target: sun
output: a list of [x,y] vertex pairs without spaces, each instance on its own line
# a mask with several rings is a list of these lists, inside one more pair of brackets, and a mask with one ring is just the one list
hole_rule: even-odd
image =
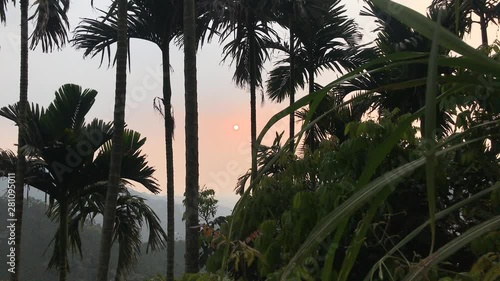
[[239,126],[238,125],[234,125],[233,128],[234,131],[238,131],[239,130]]

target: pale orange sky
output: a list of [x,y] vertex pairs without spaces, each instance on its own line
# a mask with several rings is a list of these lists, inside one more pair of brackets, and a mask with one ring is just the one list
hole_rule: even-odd
[[[208,44],[198,54],[200,184],[214,189],[222,204],[230,207],[238,198],[233,191],[237,178],[250,167],[250,155],[249,96],[246,90],[235,87],[231,79],[234,68],[227,63],[221,64],[221,47],[217,44]],[[115,69],[106,67],[98,68],[99,58],[82,60],[83,52],[67,47],[61,51],[43,55],[40,51],[30,52],[29,71],[29,100],[44,106],[48,105],[54,96],[54,91],[63,83],[73,83],[98,90],[97,101],[88,116],[88,120],[97,117],[108,121],[112,120]],[[161,186],[165,186],[165,171],[163,122],[160,116],[151,109],[154,97],[161,96],[161,61],[160,52],[155,45],[142,41],[133,41],[131,45],[131,60],[132,70],[128,75],[126,120],[129,128],[139,131],[144,136],[148,138],[144,150],[148,155],[148,161],[157,168],[156,176]],[[15,103],[18,98],[19,51],[18,38],[18,9],[9,5],[7,26],[0,26],[0,77],[2,77],[2,95],[0,95],[0,106]],[[173,47],[172,55],[173,79],[173,102],[176,124],[174,145],[175,177],[175,185],[176,195],[181,196],[184,191],[185,174],[184,169],[184,104],[182,52]],[[374,35],[370,32],[374,27],[371,19],[358,17],[361,1],[348,0],[349,15],[357,18],[360,26],[364,30],[366,42],[372,41]],[[257,106],[258,133],[272,115],[286,106],[287,102],[279,105],[266,100],[263,106]],[[70,14],[71,28],[75,28],[79,17],[95,17],[88,1],[74,1]],[[0,124],[2,135],[0,147],[14,149],[13,145],[17,138],[17,129],[9,122],[1,117]],[[423,12],[430,1],[400,0],[399,2],[417,10]],[[275,131],[280,132],[287,129],[289,120],[285,119],[270,131],[266,143],[271,143]],[[318,79],[318,83],[327,83],[334,79],[335,75],[331,73]],[[479,32],[475,29],[471,42],[479,42]],[[490,36],[490,43],[497,36],[495,27]],[[239,131],[232,130],[235,124],[239,125]],[[272,64],[267,64],[266,71],[271,70]]]

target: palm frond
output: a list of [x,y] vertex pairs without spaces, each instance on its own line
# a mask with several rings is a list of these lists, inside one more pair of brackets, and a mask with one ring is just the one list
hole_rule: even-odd
[[[144,0],[128,1],[127,29],[129,41],[132,38],[144,40],[154,43],[161,49],[170,43],[173,39],[181,37],[182,25],[182,7],[182,2],[178,0],[172,1]],[[108,61],[108,65],[114,64],[116,59],[114,55],[112,60],[111,48],[117,41],[117,35],[118,17],[117,10],[111,7],[109,11],[105,11],[99,10],[102,15],[98,19],[84,18],[77,27],[71,43],[78,49],[84,49],[84,57],[89,56],[94,57],[99,54],[101,65],[106,57]],[[202,32],[199,36],[204,38],[206,34]],[[209,23],[203,22],[203,26],[205,26]]]
[[[99,54],[101,55],[100,63],[102,64],[106,56],[108,60],[108,65],[111,65],[111,46],[117,42],[118,16],[118,11],[111,7],[109,11],[98,10],[102,14],[98,19],[84,18],[77,27],[74,32],[75,33],[71,41],[74,46],[78,49],[84,49],[84,56],[89,56],[93,57]],[[136,5],[136,1],[130,1],[127,6],[127,31],[129,39],[133,38],[146,40],[154,43],[161,47],[162,39],[158,33],[153,29],[154,24],[145,20],[151,16],[148,7]],[[113,64],[117,58],[113,57]]]
[[9,173],[15,173],[16,171],[17,157],[15,153],[13,151],[9,150],[0,149],[0,178],[3,177],[7,177]]
[[[80,232],[80,217],[70,219],[68,226],[68,245],[73,255],[78,254],[81,260],[82,258],[83,260],[82,243]],[[58,270],[61,261],[60,244],[60,229],[58,228],[51,241],[48,246],[49,248],[53,243],[53,252],[47,265],[47,269],[52,270]],[[68,271],[70,270],[68,260],[66,260]]]
[[118,200],[117,215],[115,226],[115,232],[114,237],[119,243],[119,259],[117,267],[117,275],[121,275],[130,271],[137,262],[137,257],[140,252],[142,242],[140,238],[140,231],[144,223],[148,226],[149,234],[146,251],[150,248],[155,251],[165,248],[167,236],[162,227],[159,219],[152,209],[148,206],[143,198],[129,195],[121,195]]
[[232,78],[238,86],[244,86],[250,82],[250,43],[254,44],[254,53],[253,53],[256,76],[256,86],[259,87],[263,84],[261,74],[264,62],[269,59],[270,55],[267,47],[275,42],[276,32],[269,27],[268,19],[271,15],[272,7],[272,1],[228,1],[223,3],[227,5],[227,17],[220,25],[221,32],[220,41],[226,42],[223,48],[223,62],[231,58],[231,64],[235,64],[236,69]]
[[65,84],[56,91],[54,100],[47,109],[43,118],[43,122],[47,124],[52,133],[56,135],[63,133],[66,130],[76,131],[81,129],[85,121],[85,116],[94,104],[97,91],[90,89],[86,89],[82,91],[82,87],[74,84]]
[[[277,102],[281,102],[289,96],[290,89],[289,85],[290,85],[291,74],[290,73],[291,71],[289,63],[285,64],[279,65],[270,71],[268,80],[266,82],[266,93],[268,97],[272,100]],[[305,84],[305,68],[300,66],[301,63],[296,60],[295,63],[295,77],[292,81],[294,82],[294,87],[296,91],[299,88],[304,88]]]
[[[0,0],[0,23],[5,23],[6,21],[7,3],[8,5],[9,1],[9,0]],[[13,0],[11,1],[15,4],[16,3],[15,0]]]
[[[273,158],[277,156],[283,148],[281,142],[284,132],[280,133],[276,133],[275,138],[271,146],[264,145],[260,145],[257,154],[257,164],[259,172],[263,170],[266,166],[270,165],[265,175],[266,176],[271,176],[278,173],[284,171],[284,167],[282,163],[286,163],[286,161],[271,163]],[[249,179],[251,175],[251,169],[246,172],[238,178],[237,183],[234,190],[238,194],[242,194]],[[280,156],[283,157],[287,157],[286,160],[291,160],[295,157],[293,153],[288,153]]]
[[55,48],[59,49],[65,45],[68,39],[67,32],[69,25],[67,13],[69,8],[70,0],[36,0],[33,6],[35,6],[35,12],[28,20],[35,20],[35,27],[31,36],[31,49],[35,49],[41,42],[43,52],[51,51]]
[[[147,138],[141,138],[140,134],[134,131],[125,129],[124,134],[124,141],[123,152],[122,169],[121,174],[124,179],[134,181],[140,183],[150,191],[156,194],[160,191],[157,181],[153,176],[155,169],[149,166],[146,159],[147,155],[142,154],[141,148],[145,142]],[[102,147],[94,161],[96,167],[106,166],[109,161],[111,153],[111,141],[107,141]]]

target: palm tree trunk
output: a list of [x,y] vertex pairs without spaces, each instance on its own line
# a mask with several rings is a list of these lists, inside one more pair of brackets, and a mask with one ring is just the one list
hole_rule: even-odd
[[23,211],[24,183],[26,168],[26,161],[21,149],[25,142],[24,139],[23,132],[26,122],[26,118],[28,102],[27,103],[28,89],[28,10],[29,0],[20,0],[21,20],[21,32],[20,69],[20,91],[19,102],[18,139],[18,155],[15,179],[15,204],[15,217],[16,221],[15,228],[15,251],[16,267],[14,273],[11,273],[10,280],[13,281],[18,281],[19,277],[21,256],[21,239],[22,233]]
[[[295,81],[294,82],[295,74],[295,60],[294,55],[295,57],[294,46],[294,35],[293,20],[291,17],[289,20],[290,50],[290,82],[289,86],[290,96],[290,107],[295,103],[295,89],[294,85]],[[290,136],[289,134],[290,142],[290,150],[293,154],[294,150],[294,146],[295,124],[295,111],[290,114],[290,122],[289,126]]]
[[116,56],[117,60],[115,101],[114,114],[114,129],[112,141],[112,149],[110,163],[110,168],[108,182],[108,189],[106,195],[106,201],[103,222],[99,259],[99,263],[97,281],[107,281],[112,240],[116,211],[122,160],[123,133],[124,129],[125,114],[127,53],[127,0],[118,0],[118,25],[117,52]]
[[173,146],[173,142],[174,122],[171,107],[171,99],[172,95],[171,84],[170,71],[169,42],[167,41],[162,49],[163,77],[163,102],[165,117],[164,121],[165,135],[166,163],[167,198],[167,277],[167,281],[174,281],[174,248],[175,244],[174,229],[175,222],[174,215],[174,179]]
[[[314,59],[314,55],[310,55],[309,60],[308,72],[309,76],[309,95],[313,94],[315,91],[314,62],[313,57]],[[307,141],[309,146],[310,151],[312,154],[315,150],[315,142],[314,127],[315,126],[311,127],[309,133],[309,137]],[[315,172],[311,171],[310,176],[312,189],[315,189],[316,185],[316,179]],[[309,108],[311,108],[311,103],[309,103]]]
[[[309,95],[313,94],[315,91],[315,86],[314,88],[315,83],[314,70],[314,66],[313,62],[314,56],[310,55],[309,58],[308,74],[309,82]],[[309,137],[307,141],[311,152],[314,152],[315,149],[314,132],[313,128],[311,128],[309,133]],[[311,106],[311,103],[308,105]]]
[[196,36],[195,13],[195,0],[184,0],[184,12],[183,16],[184,32],[184,66],[185,88],[185,109],[186,113],[185,120],[185,126],[186,164],[186,187],[185,191],[186,223],[186,240],[185,269],[186,273],[195,273],[199,271],[198,257],[199,253],[198,234],[198,201],[199,179],[198,140],[198,120],[196,58]]
[[60,258],[59,263],[59,281],[66,281],[67,275],[67,255],[68,233],[68,203],[66,199],[61,196],[63,198],[59,202],[59,213],[60,217],[59,222],[59,254]]
[[480,11],[479,15],[480,17],[480,24],[482,40],[482,44],[483,46],[487,46],[489,45],[488,42],[487,25],[486,18],[485,20],[485,15],[483,11]]
[[[256,179],[257,173],[257,150],[258,150],[256,142],[256,88],[257,84],[256,69],[256,59],[255,54],[256,50],[255,41],[255,32],[253,28],[254,24],[254,19],[253,15],[249,15],[248,19],[249,47],[249,67],[250,83],[251,123],[251,162],[252,167],[251,174],[251,182]],[[242,195],[244,192],[244,188],[242,188]]]

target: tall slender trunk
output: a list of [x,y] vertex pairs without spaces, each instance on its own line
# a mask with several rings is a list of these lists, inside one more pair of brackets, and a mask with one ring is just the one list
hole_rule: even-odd
[[68,268],[67,261],[67,256],[68,234],[68,203],[65,197],[61,196],[59,203],[59,212],[60,216],[59,223],[59,254],[60,258],[59,263],[59,281],[66,281]]
[[[250,88],[251,124],[251,168],[252,166],[251,175],[251,181],[255,180],[257,173],[257,153],[258,149],[256,141],[256,94],[257,78],[256,59],[255,54],[256,50],[255,41],[255,31],[253,27],[255,23],[254,16],[249,14],[248,19],[249,46],[249,68],[250,84]],[[242,187],[242,193],[245,191]]]
[[183,16],[184,32],[184,66],[185,88],[185,109],[186,113],[185,120],[186,167],[186,187],[185,191],[186,213],[186,239],[185,270],[188,273],[195,273],[199,271],[198,257],[199,253],[198,232],[198,203],[199,181],[198,138],[198,115],[197,92],[196,45],[195,0],[184,0],[184,12]]
[[174,226],[175,222],[174,215],[174,179],[173,146],[173,142],[174,120],[172,115],[171,104],[172,91],[171,88],[170,65],[169,42],[167,39],[166,42],[162,49],[163,77],[163,103],[165,115],[164,123],[165,135],[166,163],[167,198],[167,277],[167,281],[174,281],[174,252],[175,240],[174,233],[175,231]]
[[485,15],[483,11],[480,11],[479,15],[480,17],[480,25],[482,40],[482,44],[483,46],[487,46],[489,45],[488,42],[487,25],[486,18],[485,20]]
[[[290,52],[290,80],[289,78],[290,106],[292,106],[295,102],[295,80],[294,82],[295,76],[295,63],[294,36],[293,19],[290,17],[289,22]],[[295,124],[295,112],[290,112],[290,122],[289,126],[290,136],[289,134],[290,142],[290,150],[293,154],[294,150],[294,146]]]
[[127,0],[118,0],[118,20],[117,55],[116,82],[114,116],[114,130],[112,140],[112,146],[109,175],[108,180],[108,189],[106,195],[106,201],[103,222],[99,259],[99,263],[97,281],[107,281],[109,266],[110,255],[116,211],[122,160],[123,135],[125,120],[125,113],[127,66]]
[[[309,81],[309,95],[313,94],[315,91],[314,63],[313,58],[314,60],[314,55],[311,54],[309,57],[308,75]],[[309,133],[309,137],[307,141],[311,152],[314,152],[315,148],[314,134],[314,130],[315,129],[311,128]],[[311,106],[311,103],[308,105]]]
[[27,100],[28,94],[28,10],[29,0],[20,0],[21,20],[21,32],[20,69],[20,87],[19,102],[18,139],[17,163],[15,179],[15,204],[16,202],[15,211],[15,234],[15,256],[16,264],[14,273],[11,272],[10,281],[19,281],[19,274],[21,267],[21,239],[22,233],[23,211],[24,181],[26,170],[26,162],[25,157],[21,150],[25,143],[23,130],[26,123],[27,108],[28,104]]
[[[315,91],[315,83],[314,62],[314,54],[310,54],[309,59],[308,73],[309,75],[309,95],[313,94]],[[310,152],[312,153],[314,152],[316,148],[315,141],[314,127],[315,126],[311,127],[309,133],[309,137],[307,141],[309,146]],[[316,173],[312,171],[311,170],[310,176],[312,189],[314,190],[316,186]],[[311,111],[311,103],[309,103],[309,108]]]

